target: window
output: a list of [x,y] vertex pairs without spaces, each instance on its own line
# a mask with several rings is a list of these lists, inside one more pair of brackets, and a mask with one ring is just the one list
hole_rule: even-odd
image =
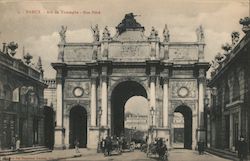
[[230,92],[228,84],[226,84],[225,89],[224,99],[224,103],[227,104],[230,102]]
[[233,88],[233,101],[239,100],[240,98],[240,90],[239,81],[237,77],[234,81]]

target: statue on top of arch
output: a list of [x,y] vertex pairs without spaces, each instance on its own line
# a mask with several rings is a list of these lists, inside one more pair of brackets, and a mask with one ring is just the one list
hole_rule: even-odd
[[99,40],[99,36],[100,38],[99,31],[98,24],[96,24],[95,27],[94,26],[93,28],[91,24],[91,30],[92,29],[94,42],[100,41]]
[[163,31],[163,39],[164,37],[163,42],[169,42],[170,40],[170,36],[169,31],[166,23],[165,26],[165,27]]
[[103,38],[101,39],[106,40],[110,40],[111,39],[110,32],[108,29],[108,25],[107,27],[106,25],[103,31]]
[[149,39],[154,39],[158,37],[158,32],[153,26],[150,33]]
[[202,25],[201,25],[196,29],[197,41],[200,42],[204,42],[205,37]]
[[67,26],[61,26],[61,29],[59,33],[61,40],[62,43],[65,43],[66,41],[66,36]]
[[119,34],[120,34],[126,30],[127,29],[136,29],[140,28],[143,29],[144,32],[144,27],[140,26],[142,25],[136,21],[135,17],[140,15],[135,15],[132,13],[127,13],[129,14],[125,14],[125,16],[121,23],[116,27]]

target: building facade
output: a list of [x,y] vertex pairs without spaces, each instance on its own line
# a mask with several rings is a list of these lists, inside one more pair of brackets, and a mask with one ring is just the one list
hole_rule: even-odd
[[148,116],[146,115],[131,114],[126,117],[125,118],[125,124],[124,126],[129,129],[134,129],[142,131],[147,131],[148,129]]
[[250,118],[250,107],[250,95],[249,91],[250,75],[249,69],[250,61],[250,53],[249,55],[250,47],[250,41],[249,26],[248,26],[250,22],[248,18],[245,18],[240,21],[243,25],[243,31],[246,33],[243,38],[239,41],[239,33],[235,32],[232,33],[232,45],[224,45],[223,48],[225,50],[224,54],[220,54],[216,55],[212,65],[213,69],[212,73],[212,77],[208,84],[211,89],[211,98],[210,121],[210,146],[214,148],[227,149],[225,150],[236,151],[237,149],[237,142],[241,134],[246,138],[249,146],[250,134]]
[[54,144],[54,130],[55,126],[56,110],[56,83],[55,79],[43,79],[44,82],[47,86],[48,87],[44,89],[44,123],[45,129],[44,127],[45,139],[45,146],[51,149],[53,148]]
[[124,131],[124,107],[127,100],[133,96],[143,96],[149,101],[148,114],[148,128],[154,137],[163,137],[169,140],[169,147],[173,141],[172,137],[174,132],[172,126],[174,112],[181,112],[185,118],[185,137],[184,142],[186,148],[195,148],[197,141],[203,137],[204,133],[204,123],[203,118],[204,108],[204,104],[203,100],[206,87],[205,79],[209,63],[204,61],[204,32],[201,26],[196,30],[197,38],[197,42],[171,42],[169,31],[166,25],[163,31],[163,40],[161,42],[157,31],[153,26],[149,36],[144,35],[144,27],[137,22],[133,13],[125,14],[124,20],[116,27],[117,31],[116,35],[111,36],[107,26],[103,30],[102,38],[101,40],[98,25],[92,28],[94,41],[91,43],[74,43],[66,42],[66,27],[62,26],[60,33],[61,40],[58,45],[59,49],[58,58],[57,62],[52,63],[53,68],[57,71],[56,80],[57,100],[55,138],[55,148],[72,147],[75,140],[79,140],[82,147],[96,148],[99,138],[108,135],[115,135],[120,136]]
[[0,149],[8,149],[13,148],[17,139],[19,139],[21,143],[21,147],[26,147],[36,145],[44,145],[44,127],[43,104],[43,91],[46,86],[42,81],[43,73],[41,59],[39,58],[36,68],[32,66],[30,60],[32,56],[28,54],[24,54],[25,61],[15,58],[14,56],[16,52],[17,44],[12,42],[7,45],[4,42],[2,51],[0,51],[0,119]]

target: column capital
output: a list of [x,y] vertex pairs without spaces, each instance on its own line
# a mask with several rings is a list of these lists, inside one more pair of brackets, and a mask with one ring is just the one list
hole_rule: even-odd
[[204,82],[206,80],[206,76],[205,69],[199,69],[198,78],[200,82]]
[[149,78],[150,78],[150,82],[156,82],[157,76],[155,75],[150,75]]
[[169,82],[169,77],[161,77],[161,78],[163,82],[163,84],[168,84]]
[[101,75],[100,77],[103,82],[103,80],[107,81],[108,77],[107,75]]
[[91,82],[95,82],[97,80],[98,76],[92,76],[90,77],[91,81]]

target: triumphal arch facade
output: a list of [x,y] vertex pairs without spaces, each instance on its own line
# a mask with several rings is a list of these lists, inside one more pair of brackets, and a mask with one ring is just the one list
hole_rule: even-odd
[[194,148],[199,140],[204,136],[204,124],[203,119],[204,105],[203,101],[205,93],[206,79],[206,72],[209,66],[204,60],[204,34],[201,26],[196,30],[197,38],[197,42],[171,42],[169,31],[166,25],[163,31],[163,39],[161,42],[157,31],[153,26],[149,36],[144,35],[144,27],[137,22],[133,13],[125,14],[124,20],[118,24],[116,33],[113,37],[106,26],[103,31],[101,40],[98,25],[92,28],[94,41],[91,43],[74,43],[66,42],[66,32],[67,28],[63,26],[60,32],[61,41],[58,45],[59,49],[58,58],[57,62],[52,63],[53,68],[57,71],[56,79],[57,89],[57,106],[56,113],[55,148],[72,147],[77,139],[82,147],[96,148],[100,137],[107,135],[121,135],[124,128],[124,106],[127,100],[133,96],[144,96],[148,101],[148,123],[149,131],[153,137],[162,137],[167,138],[171,147],[173,140],[173,130],[172,125],[174,112],[179,112],[183,114],[185,123],[184,147],[189,148]]

